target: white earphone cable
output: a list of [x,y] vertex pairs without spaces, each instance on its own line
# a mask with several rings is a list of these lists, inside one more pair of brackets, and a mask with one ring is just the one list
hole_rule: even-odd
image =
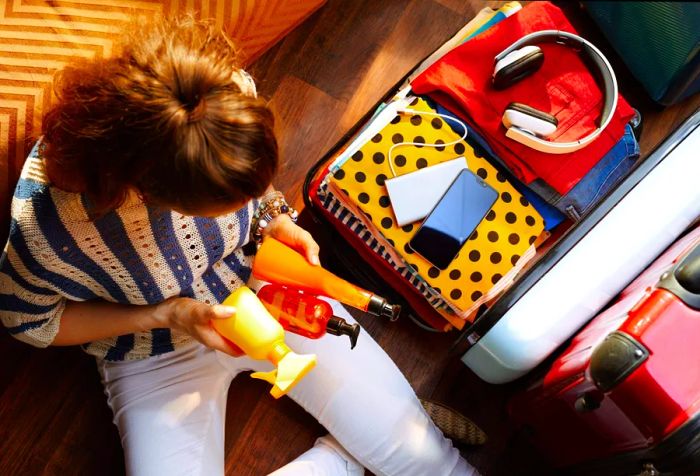
[[400,142],[393,145],[389,148],[387,160],[393,177],[397,177],[396,172],[393,164],[392,155],[393,150],[399,146],[412,145],[423,147],[429,147],[440,148],[455,145],[464,140],[468,134],[468,130],[465,124],[457,118],[443,114],[403,108],[397,110],[397,114],[402,112],[419,115],[425,115],[443,118],[446,122],[447,120],[456,122],[461,125],[464,131],[460,138],[450,142],[442,144],[432,144],[412,142]]

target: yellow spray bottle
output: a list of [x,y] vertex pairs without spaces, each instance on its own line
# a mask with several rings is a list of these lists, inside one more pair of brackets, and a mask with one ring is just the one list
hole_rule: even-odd
[[236,307],[235,315],[227,319],[216,319],[212,321],[214,328],[223,336],[237,346],[252,358],[260,360],[268,360],[278,368],[268,372],[255,372],[250,377],[262,379],[272,384],[271,395],[275,398],[279,398],[291,390],[316,364],[316,356],[296,354],[284,343],[284,330],[280,323],[272,317],[263,304],[249,288],[243,286],[231,294],[222,304]]

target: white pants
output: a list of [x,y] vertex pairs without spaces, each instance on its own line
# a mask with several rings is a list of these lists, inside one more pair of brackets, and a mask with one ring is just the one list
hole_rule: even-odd
[[[331,434],[317,440],[313,448],[272,474],[276,476],[303,475],[362,475],[365,467],[377,475],[426,476],[477,475],[428,417],[409,384],[390,358],[367,333],[362,333],[355,348],[351,351],[347,338],[327,335],[317,341],[286,333],[286,343],[298,353],[316,353],[318,364],[288,395],[321,423]],[[244,357],[234,358],[193,342],[170,353],[138,361],[118,362],[97,361],[104,387],[124,447],[127,475],[158,475],[215,476],[224,474],[224,426],[228,385],[239,372],[251,370],[271,370],[271,364]],[[351,322],[356,322],[338,303],[333,303],[335,313]]]

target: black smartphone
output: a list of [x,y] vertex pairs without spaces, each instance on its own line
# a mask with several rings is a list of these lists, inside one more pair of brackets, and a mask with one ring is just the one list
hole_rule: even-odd
[[460,172],[409,242],[410,247],[440,269],[446,269],[469,237],[491,208],[499,195],[497,191],[468,169],[464,169]]

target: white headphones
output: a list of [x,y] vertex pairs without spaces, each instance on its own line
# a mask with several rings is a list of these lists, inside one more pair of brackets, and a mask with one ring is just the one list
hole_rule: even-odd
[[536,44],[546,42],[553,42],[585,52],[584,60],[589,59],[595,66],[604,87],[604,102],[598,128],[590,134],[574,142],[551,142],[544,139],[556,131],[558,122],[554,116],[524,104],[515,102],[509,104],[503,114],[502,121],[507,130],[507,137],[541,152],[553,154],[562,154],[579,150],[594,141],[611,121],[617,105],[618,89],[615,74],[607,59],[593,44],[575,34],[556,30],[544,30],[529,34],[509,46],[495,57],[495,65],[492,80],[495,89],[504,89],[538,70],[544,61],[544,54]]

